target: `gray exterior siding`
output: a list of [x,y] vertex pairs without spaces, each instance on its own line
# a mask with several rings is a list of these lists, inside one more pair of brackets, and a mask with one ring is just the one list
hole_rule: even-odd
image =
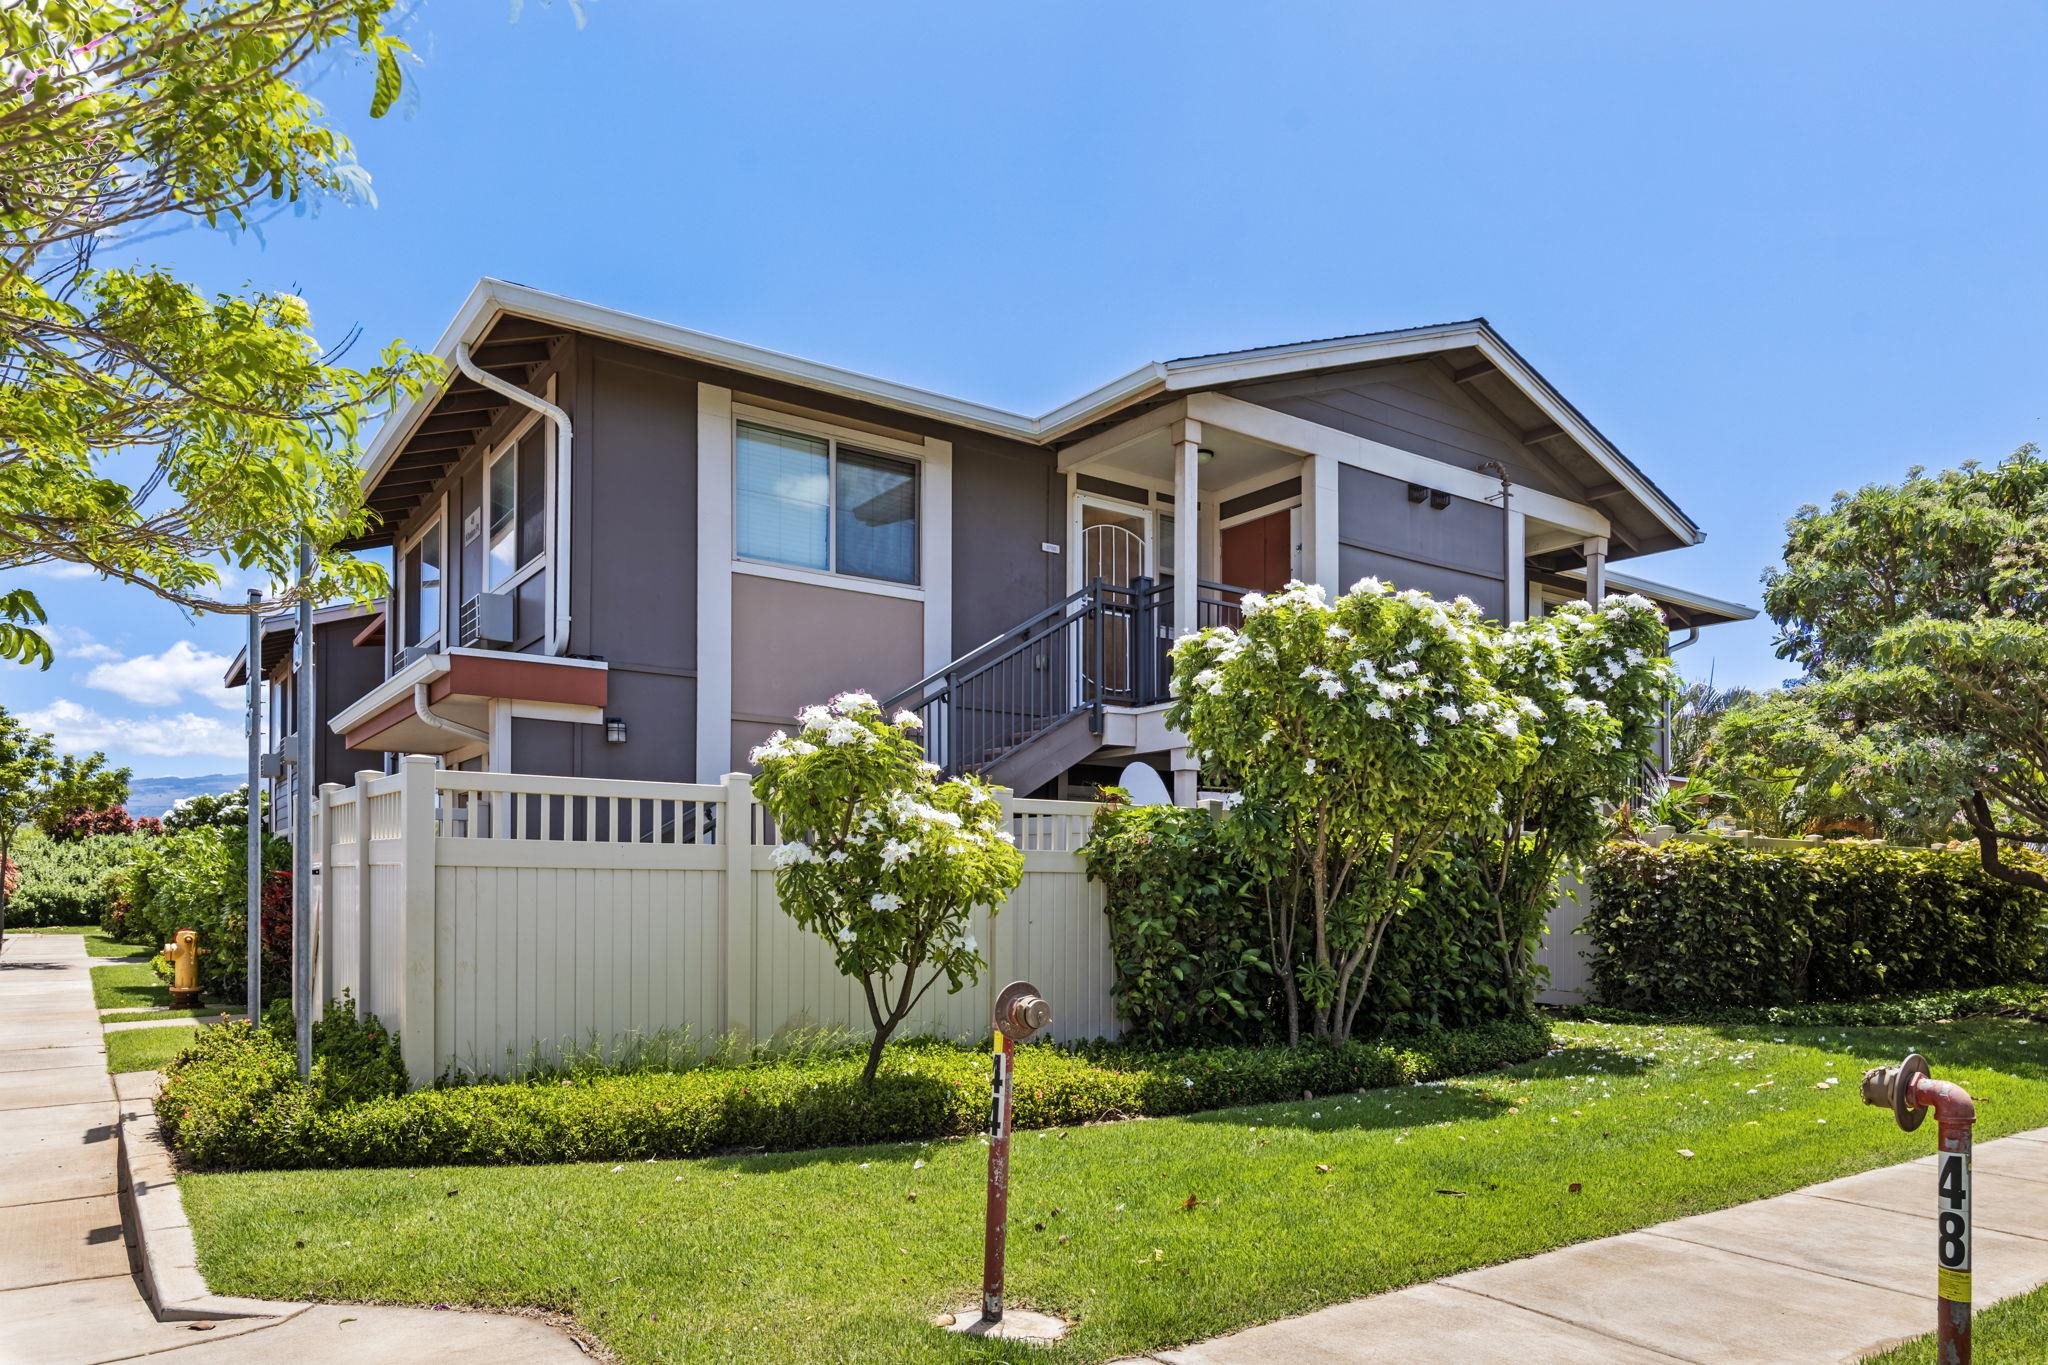
[[1406,482],[1348,466],[1339,470],[1339,583],[1334,588],[1346,588],[1362,576],[1375,575],[1401,588],[1419,589],[1441,598],[1469,595],[1491,618],[1500,619],[1505,603],[1505,566],[1502,511],[1496,506],[1455,497],[1441,510],[1408,501]]
[[1334,374],[1251,383],[1226,390],[1232,396],[1407,451],[1471,470],[1490,460],[1504,463],[1517,483],[1580,501],[1582,490],[1565,486],[1553,468],[1532,453],[1511,430],[1432,363],[1420,360]]
[[[696,773],[697,529],[701,516],[732,513],[697,507],[697,384],[730,387],[741,401],[751,398],[952,443],[952,563],[933,570],[951,574],[954,652],[970,649],[1064,596],[1064,559],[1042,550],[1043,543],[1065,544],[1065,486],[1052,451],[594,338],[576,336],[532,382],[537,390],[554,374],[558,401],[574,423],[569,653],[608,663],[609,713],[628,722],[629,742],[611,746],[599,726],[524,719],[513,722],[513,767],[524,772],[644,780],[687,780]],[[484,536],[464,544],[463,524],[470,511],[484,519],[484,453],[511,433],[525,415],[517,408],[503,415],[450,470],[417,513],[393,531],[401,544],[448,498],[450,547],[445,608],[451,642],[460,604],[482,589]],[[519,650],[539,653],[544,637],[521,602]]]

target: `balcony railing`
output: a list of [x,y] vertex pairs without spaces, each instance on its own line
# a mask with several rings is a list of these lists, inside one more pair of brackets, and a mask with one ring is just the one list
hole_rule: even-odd
[[[1084,712],[1098,735],[1105,706],[1151,706],[1167,701],[1174,618],[1173,585],[1140,578],[1122,587],[1095,581],[889,699],[887,709],[908,708],[920,716],[927,756],[949,773],[982,770]],[[1197,597],[1197,625],[1237,625],[1243,588],[1201,582]]]

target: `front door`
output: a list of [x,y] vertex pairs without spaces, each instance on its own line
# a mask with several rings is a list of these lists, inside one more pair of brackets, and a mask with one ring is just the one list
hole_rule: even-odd
[[1278,591],[1297,574],[1295,567],[1295,525],[1298,509],[1288,508],[1222,529],[1221,538],[1221,578],[1228,585],[1269,593]]

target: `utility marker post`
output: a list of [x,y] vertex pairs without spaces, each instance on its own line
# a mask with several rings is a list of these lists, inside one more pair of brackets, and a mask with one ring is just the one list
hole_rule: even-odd
[[315,574],[312,542],[302,534],[299,554],[300,598],[297,604],[295,651],[297,670],[294,695],[297,715],[297,760],[291,782],[293,870],[292,989],[298,1068],[302,1080],[310,1078],[313,975],[311,833],[313,785],[315,781],[315,730],[318,713],[315,673],[314,610],[309,591]]
[[1938,1120],[1937,1183],[1937,1359],[1944,1365],[1968,1365],[1971,1359],[1972,1269],[1971,1226],[1971,1160],[1975,1106],[1969,1094],[1954,1083],[1933,1080],[1926,1058],[1913,1052],[1897,1067],[1874,1068],[1864,1075],[1861,1092],[1866,1104],[1891,1108],[1901,1129],[1910,1133],[1919,1127],[1931,1107]]
[[261,825],[262,727],[261,700],[261,613],[256,609],[262,598],[261,592],[252,588],[248,593],[250,608],[247,636],[245,722],[247,745],[246,800],[246,1014],[253,1025],[261,1019],[261,924],[263,831]]

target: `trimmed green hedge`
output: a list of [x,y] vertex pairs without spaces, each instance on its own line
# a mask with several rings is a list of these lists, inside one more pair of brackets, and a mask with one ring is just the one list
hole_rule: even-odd
[[12,856],[19,870],[19,885],[6,904],[7,927],[73,926],[98,924],[112,895],[109,874],[135,857],[152,836],[131,834],[105,834],[72,841],[55,841],[34,832],[17,841]]
[[1559,1017],[1622,1025],[1680,1024],[1716,1026],[1847,1027],[1885,1027],[1931,1023],[1965,1018],[1995,1016],[2048,1022],[2048,984],[2034,983],[1924,992],[1877,1000],[1808,1003],[1779,1006],[1705,1008],[1678,1014],[1655,1014],[1600,1005],[1573,1006],[1556,1011]]
[[[1090,877],[1105,885],[1117,1017],[1126,1022],[1127,1037],[1155,1047],[1262,1043],[1285,1035],[1284,1005],[1273,965],[1265,890],[1234,843],[1228,823],[1200,809],[1112,804],[1100,808],[1084,852]],[[1381,945],[1357,1034],[1372,1037],[1435,1028],[1463,1028],[1516,1016],[1534,992],[1503,982],[1494,914],[1471,849],[1461,842],[1442,852],[1424,874],[1416,899],[1397,917]]]
[[1971,988],[2030,980],[2041,961],[2048,924],[2048,898],[1988,877],[1974,853],[1838,844],[1786,850],[1759,850],[1732,843],[1671,841],[1655,848],[1633,843],[1607,844],[1593,869],[1593,903],[1582,928],[1597,946],[1590,965],[1595,993],[1608,1006],[1661,1013],[1855,999],[1918,990]]
[[[982,1129],[989,1101],[989,1066],[986,1052],[938,1043],[892,1044],[871,1090],[859,1086],[862,1055],[703,1068],[679,1073],[585,1076],[534,1082],[455,1085],[355,1103],[323,1104],[314,1090],[297,1081],[290,1046],[268,1031],[230,1022],[210,1030],[170,1065],[157,1108],[167,1139],[194,1166],[220,1169],[521,1163],[695,1156],[735,1150],[788,1150],[965,1135]],[[1015,1074],[1015,1120],[1024,1129],[1111,1119],[1167,1115],[1438,1079],[1530,1060],[1550,1047],[1548,1028],[1537,1020],[1520,1019],[1390,1043],[1319,1047],[1140,1051],[1112,1045],[1020,1047]]]

